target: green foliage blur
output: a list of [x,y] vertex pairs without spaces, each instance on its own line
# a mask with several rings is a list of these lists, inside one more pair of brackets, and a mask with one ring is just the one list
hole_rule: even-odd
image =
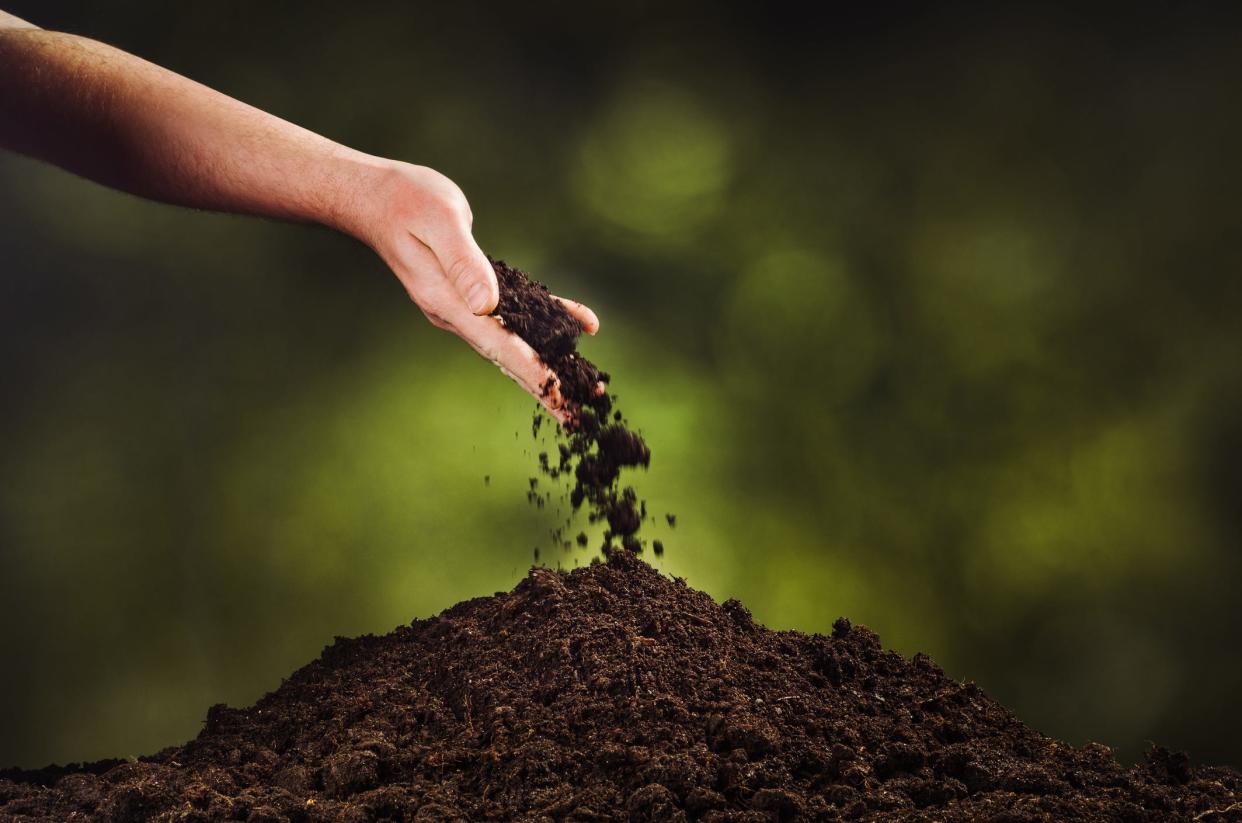
[[[565,4],[20,3],[10,10],[39,24],[101,38],[359,149],[431,165],[459,181],[471,200],[481,245],[599,311],[603,331],[583,348],[612,375],[622,406],[653,447],[652,469],[635,483],[654,511],[678,514],[658,566],[719,598],[738,597],[769,626],[824,633],[839,614],[873,627],[893,649],[928,652],[954,676],[975,680],[1037,729],[1076,743],[1099,740],[1132,759],[1153,739],[1208,762],[1241,763],[1242,504],[1242,232],[1239,228],[1242,57],[1233,22],[1166,6],[1158,17],[852,10],[816,24],[766,11]],[[572,567],[592,554],[548,549],[552,513],[530,508],[523,494],[535,464],[530,399],[454,338],[431,329],[369,250],[322,229],[186,211],[139,201],[18,157],[0,156],[0,424],[0,766],[143,754],[194,736],[210,703],[249,704],[336,636],[379,631],[515,584],[542,543],[544,562]]]

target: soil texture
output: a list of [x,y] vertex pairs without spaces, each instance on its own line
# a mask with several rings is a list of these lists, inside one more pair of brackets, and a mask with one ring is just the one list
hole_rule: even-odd
[[721,605],[679,580],[668,580],[627,551],[615,549],[607,560],[566,574],[537,567],[513,591],[464,603],[381,637],[340,639],[250,709],[212,707],[196,740],[137,761],[0,773],[0,819],[7,821],[474,821],[837,821],[1238,821],[1242,815],[1242,775],[1226,768],[1192,767],[1185,756],[1155,746],[1138,766],[1121,766],[1103,745],[1070,746],[1032,731],[973,684],[951,680],[927,657],[886,653],[874,633],[839,619],[830,637],[766,630],[735,600]]
[[[614,539],[631,552],[640,553],[646,544],[637,532],[648,517],[645,501],[640,500],[632,487],[620,483],[622,469],[649,466],[651,453],[642,437],[628,427],[614,395],[606,391],[611,377],[576,351],[582,327],[545,286],[504,261],[492,260],[498,279],[500,297],[495,314],[507,328],[527,342],[558,377],[561,393],[572,413],[572,422],[558,435],[557,454],[539,453],[539,470],[550,478],[571,477],[573,485],[568,498],[575,512],[586,502],[590,523],[605,523],[604,548],[612,547]],[[567,550],[573,545],[568,535],[570,520],[552,531],[553,543]],[[537,478],[532,478],[528,499],[542,507],[552,496],[539,490]],[[544,417],[537,408],[531,431],[537,437]],[[585,546],[588,541],[581,533],[577,544]]]

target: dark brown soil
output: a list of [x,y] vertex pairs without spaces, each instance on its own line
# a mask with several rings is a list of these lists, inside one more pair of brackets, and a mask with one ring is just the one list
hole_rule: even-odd
[[[565,476],[574,478],[568,500],[575,511],[587,502],[590,523],[606,523],[603,548],[608,549],[615,539],[632,552],[641,552],[646,542],[637,535],[643,521],[649,519],[644,501],[639,500],[633,488],[620,484],[622,469],[649,466],[651,454],[642,437],[628,427],[613,395],[599,388],[608,384],[611,377],[577,352],[580,325],[541,283],[502,261],[492,261],[500,286],[500,299],[494,315],[534,349],[560,380],[560,390],[573,415],[554,460],[544,451],[539,456],[539,470],[553,479]],[[552,542],[567,550],[573,545],[568,535],[571,519],[552,531]],[[539,492],[537,478],[532,478],[528,498],[541,507],[552,498],[550,494]],[[543,417],[537,408],[531,431],[538,438]],[[578,539],[578,545],[586,545],[587,539]],[[663,553],[662,542],[656,552]]]
[[1137,767],[1122,767],[1103,745],[1072,747],[1030,730],[973,684],[953,681],[922,654],[908,660],[883,650],[875,634],[840,619],[830,637],[766,630],[735,600],[719,605],[681,581],[666,579],[626,551],[616,550],[606,562],[565,574],[537,568],[511,592],[470,601],[384,636],[341,639],[250,709],[212,708],[196,740],[137,762],[0,774],[0,818],[7,820],[191,821],[558,820],[782,821],[799,820],[1001,821],[1236,821],[1242,818],[1242,775],[1226,768],[1190,767],[1185,756],[1155,747]]

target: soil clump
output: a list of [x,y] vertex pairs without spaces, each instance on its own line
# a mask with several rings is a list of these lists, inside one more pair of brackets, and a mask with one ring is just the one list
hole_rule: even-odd
[[923,654],[907,659],[883,649],[876,635],[841,618],[829,636],[769,631],[733,599],[718,606],[708,595],[661,575],[629,552],[614,548],[606,562],[564,573],[537,567],[510,592],[472,600],[383,636],[340,639],[251,708],[211,707],[200,735],[188,744],[132,761],[0,773],[0,819],[7,821],[246,821],[269,823],[335,821],[765,821],[1195,821],[1237,821],[1242,810],[1242,775],[1227,768],[1192,767],[1185,756],[1154,746],[1137,766],[1123,767],[1103,745],[1070,746],[1032,731],[972,683],[952,680]]
[[[641,552],[646,542],[638,535],[642,522],[648,519],[645,501],[639,499],[634,489],[619,482],[622,469],[649,466],[651,453],[642,437],[628,427],[614,395],[606,391],[611,377],[577,352],[577,341],[582,331],[579,323],[545,287],[522,271],[499,260],[491,260],[498,279],[500,298],[494,314],[507,328],[527,342],[558,377],[561,394],[574,416],[564,432],[558,432],[557,454],[539,453],[539,470],[549,478],[572,477],[572,486],[568,499],[575,512],[586,502],[590,523],[605,523],[604,548],[610,548],[615,540],[634,553]],[[574,544],[569,537],[572,517],[552,532],[553,543],[566,550]],[[541,508],[552,496],[539,490],[537,479],[532,477],[527,499]],[[537,407],[531,433],[537,437],[544,417]]]

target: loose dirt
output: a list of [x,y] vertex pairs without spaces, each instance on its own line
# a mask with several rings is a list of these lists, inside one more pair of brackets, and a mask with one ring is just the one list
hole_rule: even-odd
[[[642,437],[628,427],[614,395],[606,390],[611,377],[576,351],[581,327],[549,290],[520,270],[493,259],[501,295],[494,315],[510,330],[527,342],[559,378],[561,393],[574,417],[565,432],[558,432],[557,456],[551,457],[546,451],[539,454],[539,471],[555,480],[563,475],[574,479],[568,500],[575,512],[586,502],[590,523],[606,523],[603,548],[609,548],[615,540],[634,553],[642,552],[646,542],[638,535],[642,523],[649,519],[645,501],[640,500],[632,487],[620,484],[621,470],[649,466],[651,453]],[[573,545],[568,536],[573,514],[551,534],[553,544],[567,550]],[[552,499],[551,493],[539,491],[538,478],[531,478],[528,500],[541,507]],[[536,409],[531,432],[537,438],[543,421],[542,411]],[[590,541],[580,532],[576,542],[583,547]],[[662,543],[652,549],[662,554]]]
[[1032,731],[973,684],[951,680],[925,655],[908,659],[884,650],[874,633],[839,619],[830,637],[765,630],[736,600],[717,605],[709,596],[661,575],[628,552],[616,549],[602,562],[566,574],[536,567],[513,591],[470,601],[386,635],[339,640],[250,709],[211,708],[196,740],[135,761],[0,774],[0,820],[197,821],[562,820],[585,821],[995,821],[1238,821],[1242,815],[1242,775],[1227,768],[1191,767],[1185,757],[1155,746],[1138,766],[1122,767],[1104,745],[1070,746]]

